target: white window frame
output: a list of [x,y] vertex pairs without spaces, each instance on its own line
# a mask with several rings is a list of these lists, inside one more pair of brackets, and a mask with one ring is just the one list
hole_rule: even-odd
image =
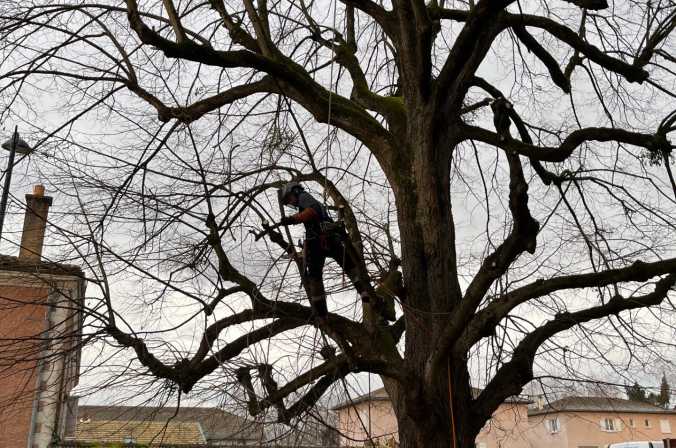
[[608,417],[601,420],[600,424],[601,428],[604,432],[620,432],[620,428],[619,419],[609,418]]
[[547,419],[546,424],[546,426],[549,432],[553,434],[556,433],[560,432],[561,428],[560,421],[558,417],[556,417],[551,419]]
[[664,419],[660,419],[660,429],[661,433],[666,434],[670,434],[672,433],[670,421]]

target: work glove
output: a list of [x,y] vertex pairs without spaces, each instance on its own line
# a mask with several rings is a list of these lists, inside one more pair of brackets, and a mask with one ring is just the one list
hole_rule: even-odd
[[279,221],[278,226],[281,226],[292,225],[296,223],[295,219],[291,216],[285,216]]

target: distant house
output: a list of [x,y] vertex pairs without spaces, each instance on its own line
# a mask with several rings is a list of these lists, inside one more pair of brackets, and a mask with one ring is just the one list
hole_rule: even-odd
[[294,421],[292,425],[272,424],[266,426],[266,438],[264,444],[265,448],[290,447],[317,448],[334,448],[338,446],[338,434],[336,430],[336,417],[335,413],[328,409],[316,406],[309,413]]
[[133,443],[177,445],[187,444],[228,447],[259,446],[264,438],[261,426],[244,418],[214,407],[182,407],[178,409],[171,407],[117,406],[88,406],[82,405],[77,407],[77,424],[74,439],[79,442],[88,442],[111,443],[134,439]]
[[554,401],[540,407],[529,411],[529,436],[532,447],[545,446],[549,448],[603,448],[607,444],[625,441],[652,441],[673,438],[676,431],[676,410],[664,409],[647,403],[608,397],[577,397],[573,396]]
[[47,448],[52,441],[64,438],[70,411],[70,393],[77,384],[79,376],[82,311],[86,282],[79,267],[48,262],[42,259],[42,253],[48,213],[53,198],[44,195],[44,186],[35,186],[33,194],[26,195],[26,208],[19,257],[0,255],[0,448]]
[[154,446],[193,445],[206,445],[206,440],[198,422],[174,422],[98,420],[96,421],[80,422],[77,426],[75,438],[79,444],[114,444]]
[[[340,434],[340,446],[363,446],[365,442],[371,441],[392,446],[397,446],[399,441],[397,420],[389,397],[384,387],[340,404],[333,409],[337,413],[338,427]],[[528,422],[528,408],[529,400],[514,397],[503,403],[493,415],[492,419],[484,426],[476,440],[476,448],[525,448],[530,445],[527,438]]]

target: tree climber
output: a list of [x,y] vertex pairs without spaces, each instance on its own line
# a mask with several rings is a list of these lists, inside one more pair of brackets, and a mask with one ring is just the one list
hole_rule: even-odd
[[308,291],[312,309],[316,317],[320,319],[325,319],[328,313],[326,301],[326,295],[323,282],[323,268],[327,256],[335,260],[349,276],[364,303],[369,301],[368,286],[365,279],[360,278],[354,253],[349,246],[344,228],[339,223],[334,223],[323,205],[303,189],[298,182],[289,182],[283,186],[280,192],[280,199],[285,206],[291,206],[299,209],[296,214],[284,217],[274,226],[304,224],[306,232],[304,247],[304,281]]

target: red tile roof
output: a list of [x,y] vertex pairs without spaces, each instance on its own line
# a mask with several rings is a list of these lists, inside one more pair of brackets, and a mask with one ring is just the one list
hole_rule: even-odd
[[530,416],[562,412],[612,412],[662,414],[676,414],[676,410],[664,409],[649,403],[610,397],[592,397],[572,396],[550,402],[541,409],[528,410]]

